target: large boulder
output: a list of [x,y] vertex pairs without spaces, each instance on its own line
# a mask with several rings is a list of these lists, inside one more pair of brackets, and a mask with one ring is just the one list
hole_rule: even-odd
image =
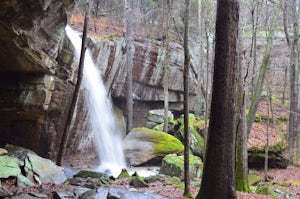
[[55,163],[48,159],[46,159],[34,154],[28,153],[24,163],[24,169],[27,176],[33,175],[35,181],[39,183],[49,183],[60,184],[62,183],[67,179],[64,173],[64,171],[63,167],[58,167]]
[[[162,109],[153,109],[155,110],[150,110],[148,113],[147,117],[147,121],[145,126],[148,128],[153,128],[158,125],[164,122],[164,110]],[[168,111],[168,120],[173,120],[174,118],[174,116],[171,111]]]
[[21,171],[21,168],[23,164],[21,161],[14,157],[6,156],[0,156],[0,179],[3,178],[15,177],[17,180],[17,185],[20,186],[30,186],[34,185],[33,182],[32,182],[23,175]]
[[[202,157],[204,152],[204,131],[205,121],[200,118],[201,117],[196,117],[192,114],[190,114],[189,117],[189,123],[190,143],[190,147],[193,154]],[[168,133],[174,136],[179,139],[183,144],[184,140],[184,121],[183,117],[177,118],[179,119],[169,121],[169,128]],[[161,130],[163,129],[163,124],[154,127],[154,129]]]
[[133,128],[124,140],[124,148],[127,160],[129,164],[134,166],[143,165],[155,165],[160,164],[163,157],[169,154],[183,154],[184,147],[180,140],[179,140],[173,136],[168,134],[161,131],[144,128]]
[[61,184],[67,179],[64,173],[64,169],[61,167],[55,165],[51,160],[43,158],[35,154],[29,150],[24,148],[12,145],[7,146],[9,152],[5,155],[0,156],[0,178],[6,178],[13,177],[17,179],[17,186],[32,186],[36,183],[50,183]]
[[[169,154],[163,158],[161,167],[159,173],[180,178],[182,181],[184,178],[184,157],[183,155],[179,156],[175,154]],[[192,155],[189,156],[190,161],[190,165],[189,169],[190,175],[192,178],[199,178],[201,175],[203,164],[200,158],[196,156]]]
[[[265,101],[261,101],[260,106],[256,114],[256,118],[263,118],[258,120],[252,124],[252,126],[248,141],[248,164],[250,168],[260,169],[264,168],[265,155],[266,143],[267,122],[268,116],[265,112],[266,108],[263,107],[267,105]],[[274,120],[273,124],[268,128],[269,135],[268,156],[268,168],[286,168],[289,162],[287,158],[285,157],[284,153],[287,147],[287,143],[285,137],[286,129],[281,127],[287,125],[285,124],[283,125],[281,118],[284,114],[278,111],[279,115],[275,115],[274,118],[269,118]],[[274,105],[275,110],[279,108],[278,105]]]

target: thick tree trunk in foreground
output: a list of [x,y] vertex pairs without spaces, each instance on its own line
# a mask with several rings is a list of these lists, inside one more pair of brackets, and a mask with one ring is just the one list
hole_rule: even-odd
[[59,150],[58,152],[56,164],[60,166],[62,165],[63,161],[63,157],[65,153],[67,141],[69,136],[68,133],[70,129],[71,123],[75,110],[76,104],[79,94],[81,84],[83,75],[84,61],[85,58],[86,44],[87,31],[89,19],[89,4],[87,0],[86,6],[84,24],[83,32],[82,43],[80,58],[78,72],[77,82],[76,84],[74,94],[71,103],[66,124],[62,137]]
[[190,181],[189,168],[189,153],[190,149],[189,122],[189,109],[188,104],[189,88],[188,83],[189,85],[188,77],[189,79],[189,72],[190,58],[188,45],[189,25],[189,8],[190,2],[189,0],[185,0],[185,15],[184,22],[185,20],[184,31],[184,179],[185,183],[184,196],[191,197]]
[[238,0],[218,0],[217,9],[216,32],[216,37],[215,56],[214,67],[213,88],[209,129],[208,136],[208,141],[202,181],[200,190],[196,198],[201,199],[233,199],[237,198],[234,187],[234,175],[235,145],[236,119],[235,115],[236,109],[236,91],[237,89],[236,82],[238,74],[238,44],[239,4]]

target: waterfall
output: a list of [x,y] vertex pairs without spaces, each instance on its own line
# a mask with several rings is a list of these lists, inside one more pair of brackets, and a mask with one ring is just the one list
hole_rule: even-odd
[[[115,120],[112,110],[112,104],[110,100],[107,96],[107,92],[100,75],[98,70],[95,66],[93,62],[89,51],[87,50],[85,57],[84,67],[83,74],[83,85],[85,89],[85,98],[88,109],[89,117],[91,128],[93,132],[98,154],[100,159],[99,168],[98,166],[97,170],[103,172],[108,172],[114,176],[116,176],[120,173],[121,169],[126,167],[126,165],[123,151],[121,134],[117,128],[116,129]],[[78,34],[74,31],[68,26],[66,26],[66,32],[68,37],[71,41],[74,46],[75,50],[76,57],[80,58],[81,44],[82,41]]]

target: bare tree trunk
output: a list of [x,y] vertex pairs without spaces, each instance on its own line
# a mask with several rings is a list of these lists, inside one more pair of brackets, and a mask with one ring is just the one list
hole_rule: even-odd
[[[206,47],[206,66],[207,64],[206,73],[206,103],[205,108],[206,106],[205,113],[205,126],[204,143],[204,148],[206,152],[207,145],[208,127],[209,112],[210,98],[209,88],[210,88],[209,74],[210,66],[210,58],[209,60],[210,54],[210,49],[209,38],[209,34],[207,24],[205,28]],[[202,159],[205,159],[205,153],[203,154],[204,158]],[[206,6],[206,13],[208,8]]]
[[258,17],[258,1],[256,0],[254,2],[254,6],[252,12],[252,42],[251,46],[250,57],[252,60],[252,70],[251,87],[251,91],[252,95],[254,93],[255,83],[256,78],[254,77],[256,76],[257,60],[256,52],[257,46],[257,35]]
[[133,46],[132,41],[132,15],[131,0],[125,0],[126,20],[126,47],[127,57],[126,61],[127,71],[127,80],[126,78],[127,86],[127,131],[125,132],[129,133],[132,128],[133,110],[133,100],[132,93],[133,95],[132,80],[133,60]]
[[165,48],[165,53],[164,72],[164,114],[164,125],[163,130],[164,132],[168,132],[168,124],[169,118],[168,120],[169,104],[169,90],[168,92],[169,84],[169,78],[168,80],[169,72],[169,36],[170,22],[171,0],[167,0],[166,8],[165,8],[167,12],[166,15],[166,25],[164,38]]
[[207,148],[204,165],[203,176],[200,190],[196,198],[199,199],[235,199],[237,198],[234,187],[234,173],[236,120],[236,95],[237,89],[238,63],[239,11],[239,4],[238,0],[218,0],[217,8],[215,56],[214,65],[213,88],[211,107],[210,120]]
[[[196,103],[197,108],[196,106],[195,114],[196,116],[200,116],[201,115],[202,107],[202,97],[200,94],[202,92],[202,88],[201,81],[204,76],[202,75],[203,57],[203,15],[204,17],[203,12],[202,0],[198,0],[198,22],[199,40],[199,61],[197,73],[197,90],[199,94],[197,96]],[[203,94],[204,96],[204,93]]]
[[236,108],[237,106],[236,129],[236,150],[235,173],[235,185],[237,190],[245,192],[251,192],[248,184],[248,168],[247,139],[246,122],[245,99],[245,84],[247,76],[243,77],[242,62],[242,42],[240,38],[239,42],[240,43],[239,58],[239,67],[237,83],[237,103]]
[[269,136],[270,120],[270,112],[272,105],[272,95],[271,91],[270,84],[268,84],[268,106],[267,110],[268,114],[267,126],[266,133],[266,139],[265,154],[264,171],[264,180],[266,183],[269,179],[268,178],[268,161],[269,153],[268,155],[269,151]]
[[189,90],[189,80],[188,82],[189,75],[189,71],[190,59],[188,42],[189,30],[189,14],[190,0],[185,0],[185,8],[184,29],[184,178],[185,186],[184,193],[183,195],[187,197],[192,197],[191,192],[190,184],[189,165],[189,152],[190,148],[189,123],[189,108],[188,104]]
[[268,37],[267,38],[267,42],[266,46],[265,51],[261,65],[257,82],[255,88],[252,93],[251,99],[251,103],[247,119],[247,134],[249,135],[255,116],[255,115],[257,108],[261,95],[262,90],[266,72],[267,67],[269,63],[270,53],[271,48],[273,44],[274,34],[277,19],[280,5],[280,0],[277,0],[276,3],[274,12]]
[[60,166],[63,164],[63,158],[65,153],[67,142],[69,137],[69,133],[72,120],[75,110],[76,104],[79,94],[81,84],[83,75],[84,62],[86,49],[87,48],[86,43],[87,31],[89,20],[89,1],[87,0],[86,5],[84,24],[83,31],[82,44],[80,58],[79,64],[77,81],[71,103],[69,111],[67,120],[62,137],[59,150],[57,156],[56,164]]
[[288,39],[289,38],[288,33],[286,36],[288,41],[290,42],[290,48],[291,52],[290,59],[290,103],[289,126],[289,136],[288,140],[289,158],[290,163],[293,164],[296,157],[296,148],[295,144],[297,139],[297,125],[300,121],[297,117],[297,113],[299,110],[299,100],[298,102],[299,94],[298,87],[299,79],[299,75],[298,50],[298,41],[299,37],[298,32],[298,18],[297,11],[296,6],[297,8],[297,2],[296,0],[292,0],[291,11],[292,15],[293,33],[291,40]]
[[286,93],[287,81],[288,69],[288,65],[285,66],[284,80],[283,93],[282,99],[281,103],[284,105],[286,97],[285,95]]

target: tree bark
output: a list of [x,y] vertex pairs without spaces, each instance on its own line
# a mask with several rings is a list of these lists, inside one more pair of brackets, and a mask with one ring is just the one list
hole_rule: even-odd
[[236,84],[238,72],[238,45],[239,27],[239,4],[238,0],[218,0],[217,5],[216,36],[214,69],[213,84],[213,89],[211,106],[210,121],[208,137],[208,142],[204,165],[203,176],[200,190],[196,198],[199,199],[235,199],[237,198],[234,187],[234,168],[235,152],[236,112],[236,92],[237,88]]
[[189,29],[189,14],[190,0],[185,0],[185,8],[184,29],[184,181],[185,183],[184,196],[191,197],[190,179],[189,170],[189,152],[190,148],[189,123],[189,108],[188,104],[189,88],[189,80],[188,82],[189,75],[189,71],[190,59],[188,43]]
[[247,76],[243,77],[242,64],[242,42],[240,38],[239,62],[238,61],[239,67],[237,83],[237,103],[236,108],[237,106],[236,129],[236,151],[235,174],[235,184],[237,191],[250,192],[250,189],[248,183],[248,168],[247,139],[246,122],[245,99],[245,84]]
[[65,152],[67,143],[69,136],[70,128],[73,116],[75,111],[77,99],[78,99],[81,84],[83,75],[84,62],[86,49],[87,48],[86,43],[87,32],[89,20],[89,1],[86,2],[84,25],[83,29],[82,44],[80,58],[79,62],[78,75],[76,84],[69,111],[68,116],[62,137],[59,150],[57,156],[56,164],[60,166],[63,164],[63,159]]
[[293,32],[290,43],[291,56],[290,59],[290,84],[291,82],[290,91],[290,99],[289,132],[289,136],[288,140],[289,150],[289,161],[293,164],[296,159],[297,155],[297,150],[296,143],[298,132],[298,126],[300,122],[298,114],[299,114],[300,107],[299,106],[299,102],[300,94],[298,89],[300,69],[299,68],[299,60],[298,43],[299,36],[298,25],[298,21],[297,6],[297,2],[296,0],[292,0],[291,10],[292,18],[292,22]]
[[276,24],[277,19],[280,5],[280,0],[277,0],[276,3],[274,12],[270,28],[268,37],[267,38],[267,42],[262,62],[260,68],[259,74],[255,88],[252,93],[251,100],[251,104],[249,110],[249,112],[247,118],[247,132],[248,136],[249,136],[253,121],[254,121],[255,117],[255,115],[258,105],[260,99],[263,86],[267,67],[269,63],[270,53],[271,48],[273,44],[274,35]]
[[126,40],[126,49],[127,57],[126,61],[127,71],[127,79],[126,77],[127,87],[127,127],[126,125],[127,131],[126,129],[127,134],[129,133],[132,128],[133,110],[133,100],[132,93],[133,95],[132,80],[133,60],[133,53],[132,34],[132,15],[131,0],[125,0],[126,20],[126,35],[125,33]]
[[166,13],[166,23],[164,44],[165,46],[165,52],[164,71],[164,125],[163,130],[164,132],[168,132],[168,124],[169,118],[168,120],[169,102],[169,90],[168,92],[169,84],[169,78],[168,80],[169,72],[169,38],[170,20],[171,0],[167,0],[166,8],[165,8],[167,12]]
[[[196,103],[197,108],[196,106],[195,114],[196,116],[200,116],[201,114],[203,104],[202,103],[202,97],[200,94],[202,92],[202,88],[201,81],[204,76],[202,74],[203,56],[203,15],[204,17],[203,12],[202,0],[198,0],[198,22],[199,40],[199,61],[197,73],[197,90],[199,94],[197,96]],[[204,93],[203,94],[204,96]]]

